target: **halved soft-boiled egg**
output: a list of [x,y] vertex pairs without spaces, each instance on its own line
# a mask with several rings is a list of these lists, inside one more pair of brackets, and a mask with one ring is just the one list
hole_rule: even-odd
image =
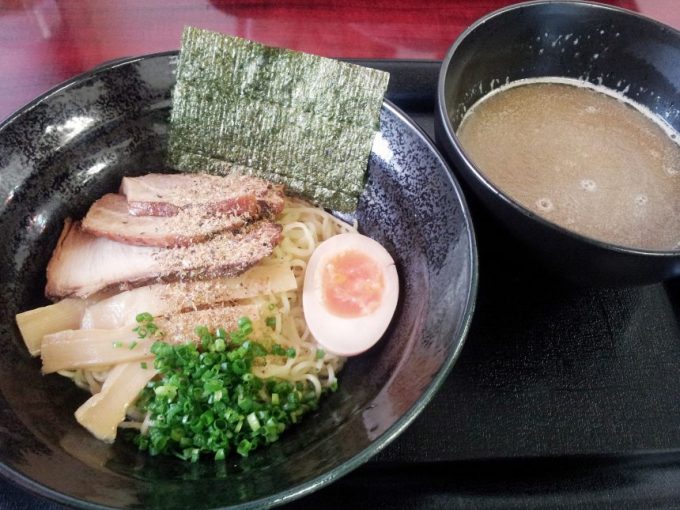
[[381,244],[366,236],[356,233],[347,233],[331,237],[319,245],[311,256],[306,271],[303,292],[303,307],[305,318],[311,333],[324,349],[338,355],[349,356],[361,353],[373,346],[383,335],[388,326],[396,308],[399,290],[399,282],[394,260]]

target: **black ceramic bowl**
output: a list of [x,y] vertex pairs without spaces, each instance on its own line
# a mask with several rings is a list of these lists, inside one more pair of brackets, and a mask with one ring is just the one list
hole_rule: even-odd
[[655,252],[622,247],[581,236],[540,218],[494,186],[471,161],[461,146],[455,133],[465,113],[475,102],[495,88],[509,81],[535,77],[556,76],[584,79],[620,92],[655,112],[676,129],[680,129],[680,32],[631,12],[594,3],[540,1],[518,4],[496,11],[477,21],[458,38],[447,53],[439,76],[436,119],[436,139],[465,183],[500,222],[532,249],[548,266],[581,283],[625,285],[659,281],[680,274],[680,251]]
[[362,230],[382,243],[395,257],[402,285],[397,313],[385,338],[366,354],[350,359],[341,374],[340,389],[322,402],[319,409],[268,449],[258,450],[246,459],[190,464],[171,457],[149,457],[125,441],[104,445],[78,426],[72,413],[87,396],[61,376],[40,376],[40,361],[29,357],[13,321],[15,313],[44,305],[45,268],[66,215],[81,216],[95,198],[115,189],[123,175],[167,170],[163,164],[176,53],[131,59],[82,75],[40,98],[0,126],[0,300],[0,472],[23,487],[62,502],[78,506],[156,508],[265,507],[289,501],[334,480],[365,461],[395,438],[425,406],[450,370],[460,350],[472,313],[477,281],[476,250],[466,204],[444,161],[424,134],[388,101],[381,110],[380,129],[369,162],[369,178],[356,215]]

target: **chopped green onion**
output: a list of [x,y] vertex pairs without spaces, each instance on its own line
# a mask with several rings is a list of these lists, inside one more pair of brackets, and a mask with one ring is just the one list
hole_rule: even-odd
[[238,327],[240,332],[245,335],[249,335],[252,331],[252,324],[251,320],[247,317],[241,317],[238,321]]
[[149,312],[145,312],[137,315],[135,320],[140,324],[132,330],[132,331],[137,333],[139,338],[145,338],[149,335],[153,335],[158,332],[158,328],[153,322],[153,317]]
[[286,355],[286,351],[283,347],[278,344],[274,344],[271,350],[272,354],[281,356],[285,356]]
[[141,313],[136,316],[136,322],[141,322],[139,323],[145,322],[149,322],[153,320],[153,318],[151,314],[147,312],[143,312],[145,313]]
[[249,425],[251,429],[255,432],[260,429],[261,426],[259,421],[255,413],[251,413],[247,416],[247,420]]
[[169,385],[162,385],[164,386],[159,386],[154,389],[154,393],[159,397],[172,399],[176,396],[177,392],[177,388],[173,386]]
[[159,377],[151,381],[141,393],[137,403],[138,410],[150,414],[150,426],[144,435],[137,433],[135,440],[140,449],[148,451],[152,454],[170,454],[194,463],[204,454],[209,454],[217,461],[225,460],[231,451],[245,456],[258,447],[276,441],[291,424],[299,422],[303,414],[317,407],[319,399],[309,381],[292,382],[275,378],[263,380],[255,376],[251,370],[256,360],[258,365],[266,362],[265,357],[271,354],[294,357],[297,353],[293,347],[285,348],[276,344],[269,349],[250,337],[253,330],[252,322],[246,318],[241,318],[235,331],[216,330],[214,334],[203,326],[196,327],[199,343],[172,344],[156,341],[150,349],[155,356],[154,366],[159,372]]
[[120,341],[114,341],[112,345],[114,349],[115,348],[121,348],[123,345],[124,344]]
[[132,350],[138,345],[138,342],[136,341],[134,341],[130,343],[128,347],[131,351]]
[[214,343],[213,345],[216,352],[222,352],[226,349],[226,344],[223,338],[217,338]]
[[241,455],[244,456],[248,456],[249,452],[253,448],[253,444],[249,441],[247,439],[243,439],[239,444],[237,448],[237,452]]
[[195,331],[196,335],[200,337],[208,336],[211,334],[210,333],[207,327],[203,326],[196,326]]

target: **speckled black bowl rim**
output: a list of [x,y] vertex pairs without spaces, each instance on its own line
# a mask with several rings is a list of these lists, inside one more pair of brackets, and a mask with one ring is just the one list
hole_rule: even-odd
[[[461,351],[468,333],[476,302],[478,282],[478,270],[477,247],[470,213],[461,188],[454,178],[450,167],[425,132],[418,126],[399,108],[386,98],[383,106],[408,127],[418,136],[435,157],[440,166],[437,171],[443,172],[457,199],[469,236],[467,251],[470,259],[470,284],[466,297],[467,301],[465,310],[452,341],[457,342],[457,346],[443,363],[441,369],[433,378],[428,387],[413,406],[377,439],[359,453],[325,474],[299,484],[277,494],[230,507],[243,509],[256,508],[265,508],[290,502],[314,491],[334,481],[360,466],[378,453],[404,431],[422,411],[438,390],[450,372]],[[94,77],[113,68],[151,58],[177,56],[178,50],[168,51],[118,59],[98,66],[91,70],[76,76],[58,85],[21,108],[0,124],[0,137],[5,128],[43,101],[80,82]],[[80,508],[91,509],[113,508],[76,498],[49,488],[13,470],[0,459],[0,475],[34,494],[65,504]]]
[[512,11],[545,5],[561,5],[571,8],[584,8],[599,9],[629,16],[662,29],[675,33],[680,41],[680,31],[651,18],[626,9],[595,2],[576,0],[531,0],[502,8],[494,11],[480,18],[461,33],[447,52],[441,66],[437,86],[437,98],[436,113],[439,117],[444,128],[448,141],[461,158],[465,161],[475,178],[479,182],[499,199],[522,214],[546,227],[557,231],[580,242],[619,253],[667,258],[674,258],[678,256],[678,251],[662,250],[648,250],[617,245],[579,234],[547,220],[523,206],[501,190],[488,180],[467,155],[462,147],[448,116],[445,95],[445,78],[450,66],[455,64],[455,54],[458,48],[470,34],[486,23],[495,18],[503,16]]

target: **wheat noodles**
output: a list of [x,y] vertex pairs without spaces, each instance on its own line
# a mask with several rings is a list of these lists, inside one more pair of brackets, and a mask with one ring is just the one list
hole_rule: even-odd
[[[270,256],[263,260],[260,264],[271,264],[285,262],[295,274],[297,289],[284,292],[275,292],[239,301],[238,304],[255,304],[260,316],[251,318],[257,340],[267,347],[277,344],[286,349],[294,349],[295,357],[269,355],[251,370],[254,375],[263,379],[277,378],[293,382],[308,382],[319,397],[323,390],[336,384],[336,374],[342,369],[345,358],[322,351],[307,327],[302,308],[302,290],[307,263],[318,244],[335,235],[343,233],[356,232],[356,226],[346,224],[325,211],[301,200],[288,198],[284,209],[276,221],[282,225],[282,240]],[[61,375],[71,378],[77,385],[95,394],[99,392],[113,366],[88,369],[60,371]],[[135,428],[144,433],[149,425],[149,416],[139,412],[132,406],[127,412],[128,420],[120,425],[125,428]]]

